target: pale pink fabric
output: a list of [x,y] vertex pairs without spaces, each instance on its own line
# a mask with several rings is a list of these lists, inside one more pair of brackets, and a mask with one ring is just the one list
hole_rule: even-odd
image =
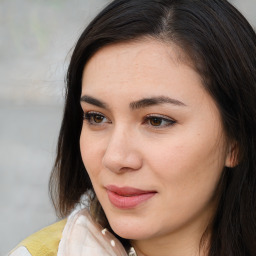
[[83,210],[76,211],[69,216],[68,220],[63,232],[63,236],[60,243],[57,256],[89,256],[87,255],[94,256],[128,256],[124,248],[120,242],[109,232],[101,227],[91,219],[87,209],[81,209]]

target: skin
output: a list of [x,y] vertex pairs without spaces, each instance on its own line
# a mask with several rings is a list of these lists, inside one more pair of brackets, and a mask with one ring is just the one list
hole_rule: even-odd
[[[90,177],[97,196],[106,214],[108,220],[114,232],[120,236],[131,240],[139,256],[143,255],[152,256],[178,256],[207,255],[206,252],[199,253],[199,246],[200,240],[216,208],[215,194],[217,185],[224,166],[229,165],[231,160],[228,151],[228,145],[222,126],[219,112],[214,101],[204,88],[200,77],[191,64],[180,56],[185,56],[177,46],[150,39],[143,40],[107,46],[101,49],[89,60],[84,69],[82,81],[82,91],[81,96],[90,96],[104,103],[104,106],[96,106],[93,102],[81,101],[82,108],[87,118],[84,122],[81,133],[80,144],[82,159]],[[153,197],[132,209],[120,209],[112,205],[108,197],[105,186],[112,184],[120,187],[127,186],[145,190],[152,190],[157,192]],[[129,104],[140,99],[163,96],[176,100],[172,103],[161,103],[132,109]],[[154,120],[151,115],[159,117]]]

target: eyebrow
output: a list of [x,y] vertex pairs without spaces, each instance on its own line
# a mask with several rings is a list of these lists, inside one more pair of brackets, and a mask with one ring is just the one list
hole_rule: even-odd
[[[164,104],[166,103],[178,106],[185,106],[187,105],[178,100],[164,96],[157,96],[159,97],[154,97],[144,98],[140,100],[132,102],[129,105],[130,109],[134,110],[142,108],[145,108],[150,106]],[[106,103],[91,96],[85,95],[83,95],[80,100],[80,102],[85,102],[98,107],[105,109],[109,109],[109,107]]]
[[90,104],[101,108],[108,109],[108,105],[105,103],[93,97],[87,95],[84,95],[80,98],[80,102],[85,102]]
[[166,103],[178,106],[186,106],[184,103],[178,100],[164,96],[159,96],[157,97],[143,98],[143,99],[133,102],[130,103],[130,107],[133,111],[135,109],[143,108],[155,105],[165,104]]

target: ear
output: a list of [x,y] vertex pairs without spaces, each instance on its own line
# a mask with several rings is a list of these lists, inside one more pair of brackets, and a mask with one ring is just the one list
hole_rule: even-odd
[[225,162],[225,166],[230,168],[234,168],[235,167],[239,164],[238,161],[238,155],[239,151],[237,142],[234,142],[230,143],[228,147],[227,154]]

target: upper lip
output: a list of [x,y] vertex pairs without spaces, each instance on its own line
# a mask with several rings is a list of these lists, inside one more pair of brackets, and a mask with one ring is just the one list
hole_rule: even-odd
[[143,190],[131,187],[120,187],[113,185],[109,185],[105,187],[107,188],[106,189],[110,191],[119,195],[124,196],[139,195],[149,193],[156,193],[156,191],[150,190]]

